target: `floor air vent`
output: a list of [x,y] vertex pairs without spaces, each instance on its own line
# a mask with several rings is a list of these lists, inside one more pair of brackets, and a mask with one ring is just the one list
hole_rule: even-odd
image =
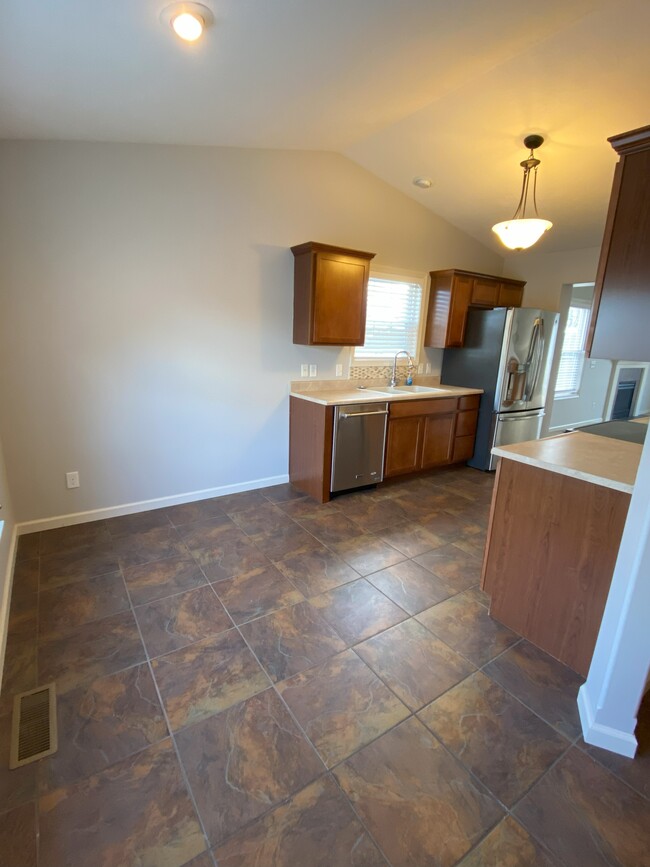
[[12,721],[12,730],[9,767],[13,769],[54,753],[57,749],[56,704],[55,684],[51,683],[25,692],[15,696]]

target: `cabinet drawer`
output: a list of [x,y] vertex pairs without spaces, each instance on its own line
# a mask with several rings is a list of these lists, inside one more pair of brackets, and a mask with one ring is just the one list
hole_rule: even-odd
[[474,450],[475,438],[474,434],[456,437],[454,441],[453,455],[452,460],[455,463],[469,460],[473,456]]
[[481,306],[494,307],[497,305],[499,290],[499,283],[492,280],[482,280],[476,277],[474,280],[471,298],[471,304]]
[[457,416],[456,431],[456,437],[460,437],[468,435],[475,436],[478,417],[478,410],[466,410],[468,411],[459,412]]
[[437,414],[452,413],[456,411],[458,402],[456,398],[444,398],[441,399],[407,400],[396,402],[390,402],[390,417],[395,418],[413,416],[420,416]]
[[499,287],[497,306],[514,307],[520,307],[522,303],[523,291],[523,285],[511,283],[501,283]]
[[474,395],[469,395],[459,398],[459,410],[478,409],[480,403],[480,399],[481,395],[478,394]]

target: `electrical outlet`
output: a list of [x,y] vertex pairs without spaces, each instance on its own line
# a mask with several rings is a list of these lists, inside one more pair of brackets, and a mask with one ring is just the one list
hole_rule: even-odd
[[315,364],[310,364],[309,367],[309,376],[312,377],[316,377],[317,375],[317,365]]
[[343,365],[341,364],[336,364],[336,376],[340,378],[343,374]]
[[590,368],[592,369],[596,368],[596,362],[595,360],[591,360],[590,363]]
[[80,488],[79,471],[73,471],[65,473],[66,481],[66,488],[70,489]]
[[426,368],[425,370],[426,374],[430,374],[431,372],[431,364],[429,363],[426,364]]
[[301,364],[301,366],[300,373],[301,377],[308,377],[309,375],[309,365],[307,364]]

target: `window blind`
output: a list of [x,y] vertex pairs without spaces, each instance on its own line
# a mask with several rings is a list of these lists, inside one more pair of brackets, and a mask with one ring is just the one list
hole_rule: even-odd
[[417,346],[422,298],[422,286],[416,282],[370,277],[368,289],[365,344],[361,347],[355,347],[354,359],[383,359],[392,358],[397,351],[405,349],[415,357],[417,350]]
[[560,363],[555,388],[555,394],[559,396],[566,396],[577,394],[580,385],[585,355],[585,346],[590,315],[590,305],[572,304],[569,309],[563,340]]

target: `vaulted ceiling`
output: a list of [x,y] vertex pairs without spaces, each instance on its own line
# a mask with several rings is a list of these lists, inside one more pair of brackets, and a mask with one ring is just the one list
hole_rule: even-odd
[[[501,249],[489,227],[513,214],[519,193],[524,134],[539,131],[547,140],[539,152],[539,214],[555,222],[538,249],[565,250],[600,244],[615,157],[606,137],[649,123],[650,87],[650,1],[639,0],[548,0],[534,7],[510,0],[203,0],[216,20],[197,45],[182,44],[159,21],[166,0],[0,0],[0,137],[332,150],[341,152],[483,242]],[[414,175],[430,176],[434,184],[426,192],[411,185]]]

